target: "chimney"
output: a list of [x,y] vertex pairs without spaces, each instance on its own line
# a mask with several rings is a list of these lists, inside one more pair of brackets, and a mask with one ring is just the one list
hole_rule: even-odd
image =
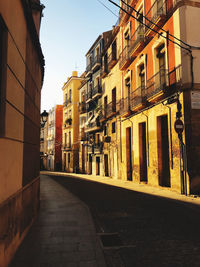
[[72,73],[72,77],[77,77],[78,76],[78,72],[77,71],[73,71]]

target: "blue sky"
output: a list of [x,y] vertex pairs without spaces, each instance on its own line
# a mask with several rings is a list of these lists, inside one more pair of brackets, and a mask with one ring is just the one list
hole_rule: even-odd
[[[85,54],[96,39],[101,33],[112,29],[112,25],[115,25],[117,18],[96,0],[48,0],[40,0],[45,5],[44,14],[42,21],[40,35],[40,39],[46,63],[44,84],[42,89],[41,112],[45,109],[48,110],[56,104],[62,104],[62,87],[64,83],[71,74],[73,70],[78,70],[79,76],[85,69]],[[107,0],[100,0],[117,15],[119,11]]]

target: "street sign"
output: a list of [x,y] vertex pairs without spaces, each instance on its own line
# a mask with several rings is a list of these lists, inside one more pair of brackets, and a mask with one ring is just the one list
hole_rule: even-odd
[[183,120],[177,119],[174,124],[175,131],[179,134],[181,134],[182,133],[184,129],[184,125],[182,121]]

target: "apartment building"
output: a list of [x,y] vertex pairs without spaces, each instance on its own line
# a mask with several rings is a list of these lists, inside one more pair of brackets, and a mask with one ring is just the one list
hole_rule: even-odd
[[72,76],[68,78],[62,89],[63,91],[63,125],[62,148],[62,170],[69,172],[78,172],[79,160],[79,115],[78,111],[79,105],[79,88],[83,79],[82,77],[78,77],[78,72],[73,70]]
[[39,175],[40,167],[40,102],[41,90],[44,72],[44,60],[39,41],[39,31],[43,7],[39,1],[7,0],[5,1],[0,1],[0,65],[1,63],[0,73],[0,177],[0,267],[8,266],[8,265],[21,242],[25,236],[36,217],[39,206],[39,193],[40,179]]
[[63,105],[54,105],[56,106],[49,110],[48,123],[48,135],[47,139],[48,143],[47,151],[47,170],[56,171],[58,171],[62,169],[62,133],[63,113]]
[[119,68],[119,56],[121,49],[121,41],[120,28],[118,22],[113,28],[111,35],[110,41],[105,48],[102,57],[102,84],[104,89],[102,96],[102,109],[100,119],[102,126],[101,138],[103,142],[103,175],[111,177],[114,179],[118,179],[119,169],[118,162],[118,158],[120,158],[120,135],[118,134],[120,131],[120,122],[119,117],[120,107],[120,103],[122,92],[121,84],[122,74]]
[[[199,123],[198,118],[200,111],[199,106],[200,80],[197,67],[200,59],[200,52],[192,48],[200,43],[197,26],[191,31],[192,25],[196,25],[200,22],[199,11],[198,7],[182,1],[140,1],[121,1],[121,6],[130,14],[120,11],[120,28],[122,40],[122,49],[119,59],[119,67],[123,75],[122,84],[122,97],[120,111],[122,126],[121,130],[122,142],[122,160],[118,160],[122,179],[132,180],[142,183],[147,183],[154,186],[167,187],[182,193],[195,193],[199,192],[200,177],[198,168],[199,162],[199,144],[197,136],[199,136]],[[181,119],[185,126],[183,136],[175,131],[174,124],[177,119]],[[183,44],[180,39],[191,46]]]
[[87,89],[87,80],[85,77],[85,71],[81,76],[83,79],[79,88],[79,169],[80,173],[87,173],[87,140],[85,131],[87,116],[86,104],[85,100]]
[[111,31],[107,31],[109,32],[105,32],[98,37],[89,50],[86,55],[86,72],[85,76],[87,80],[87,90],[85,99],[87,111],[87,120],[85,124],[85,132],[87,135],[87,155],[88,153],[87,162],[87,174],[103,175],[103,164],[102,166],[103,158],[103,144],[100,138],[101,127],[100,120],[101,108],[102,84],[101,74],[102,68],[102,62],[101,58],[103,50],[106,46],[110,39],[111,35]]

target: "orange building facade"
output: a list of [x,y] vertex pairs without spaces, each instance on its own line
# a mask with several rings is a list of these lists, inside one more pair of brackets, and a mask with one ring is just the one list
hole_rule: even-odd
[[[200,113],[198,101],[200,89],[199,76],[196,68],[199,61],[200,53],[193,47],[200,43],[197,36],[191,32],[189,25],[197,25],[198,20],[199,5],[193,5],[189,2],[177,1],[179,2],[157,0],[153,2],[146,0],[144,1],[120,1],[121,8],[120,15],[121,53],[119,57],[119,68],[122,73],[122,83],[120,111],[120,120],[122,124],[122,144],[120,160],[118,160],[121,179],[132,180],[157,186],[168,187],[176,191],[184,193],[195,193],[199,192],[200,177],[198,168],[199,162],[199,142],[196,137],[200,135],[198,118]],[[174,124],[177,119],[182,119],[185,128],[182,135],[178,135],[174,128]],[[196,94],[197,100],[193,99]]]

